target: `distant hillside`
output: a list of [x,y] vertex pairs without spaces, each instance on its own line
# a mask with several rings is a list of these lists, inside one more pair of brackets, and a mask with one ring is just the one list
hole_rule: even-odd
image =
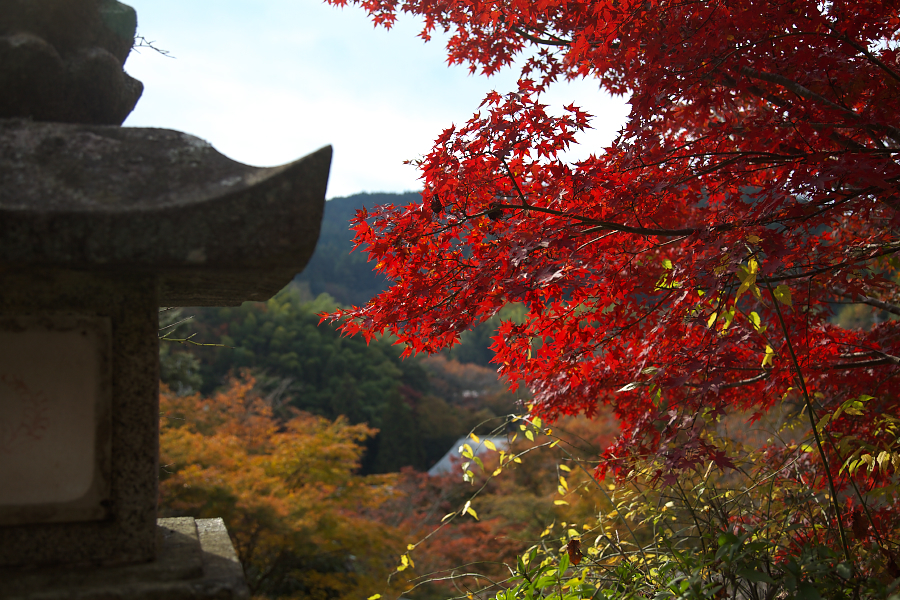
[[421,195],[415,191],[401,194],[381,193],[364,193],[330,200],[326,203],[319,241],[313,256],[303,272],[294,280],[303,287],[307,286],[313,297],[326,293],[332,296],[340,305],[363,305],[372,297],[386,288],[385,278],[373,271],[373,265],[367,262],[365,253],[357,251],[352,253],[352,235],[349,230],[350,222],[360,207],[371,208],[380,204],[404,205],[421,201]]

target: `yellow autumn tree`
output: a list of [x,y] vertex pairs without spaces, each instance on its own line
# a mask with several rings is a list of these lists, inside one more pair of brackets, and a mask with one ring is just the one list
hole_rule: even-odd
[[254,597],[356,599],[378,593],[397,593],[404,584],[402,577],[386,583],[404,541],[401,531],[376,519],[377,510],[394,495],[394,476],[357,476],[364,441],[377,432],[364,425],[351,425],[343,418],[332,421],[297,411],[287,420],[276,418],[267,402],[254,393],[254,378],[247,376],[231,381],[223,391],[206,398],[198,394],[180,397],[166,389],[161,392],[161,441],[160,516],[223,517],[227,525]]

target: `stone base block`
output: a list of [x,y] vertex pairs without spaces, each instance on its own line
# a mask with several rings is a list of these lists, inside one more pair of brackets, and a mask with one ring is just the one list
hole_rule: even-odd
[[242,569],[222,519],[180,518],[159,519],[157,527],[158,557],[154,562],[112,567],[89,568],[0,569],[0,599],[5,600],[247,600],[249,595]]

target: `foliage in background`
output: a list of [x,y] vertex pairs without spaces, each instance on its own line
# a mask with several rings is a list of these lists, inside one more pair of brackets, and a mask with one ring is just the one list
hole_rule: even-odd
[[[189,325],[198,340],[220,344],[211,346],[162,344],[161,359],[163,380],[179,393],[194,387],[206,395],[223,385],[229,374],[245,368],[253,372],[261,391],[278,414],[289,414],[289,409],[298,409],[333,420],[342,416],[353,424],[364,423],[380,431],[368,440],[362,468],[364,473],[397,471],[407,465],[425,471],[447,451],[452,443],[482,421],[513,411],[515,398],[499,384],[494,370],[445,360],[400,360],[400,350],[388,340],[376,339],[367,344],[363,339],[342,337],[331,324],[321,323],[317,313],[334,308],[333,300],[324,295],[308,303],[296,289],[287,288],[266,303],[244,303],[241,307],[192,309],[168,318],[174,322],[188,314],[194,316]],[[454,372],[464,373],[462,381]]]
[[[287,419],[277,419],[269,403],[252,392],[255,383],[252,378],[231,381],[224,390],[208,398],[198,394],[179,396],[164,388],[161,397],[160,514],[164,516],[224,517],[254,596],[353,599],[369,596],[371,590],[389,591],[386,582],[394,564],[389,555],[401,551],[404,532],[370,517],[396,494],[391,487],[397,477],[356,475],[363,450],[362,442],[375,431],[363,425],[351,425],[343,418],[332,421],[293,410]],[[401,578],[394,583],[398,591],[403,582]]]
[[[897,484],[888,487],[879,508],[864,509],[847,493],[841,498],[852,516],[850,527],[852,562],[833,546],[838,527],[827,494],[808,485],[816,475],[816,456],[801,415],[788,406],[777,421],[748,428],[745,420],[732,418],[733,433],[719,423],[720,441],[728,449],[772,435],[768,449],[751,453],[736,469],[722,472],[711,460],[705,470],[680,474],[667,485],[660,485],[661,459],[642,460],[628,477],[595,479],[596,451],[609,440],[609,432],[592,447],[583,438],[603,432],[595,423],[583,422],[580,429],[549,429],[537,420],[516,422],[523,442],[477,466],[471,459],[463,464],[478,491],[457,499],[456,517],[493,515],[495,502],[514,503],[528,496],[518,486],[537,474],[535,491],[549,494],[523,514],[514,510],[510,522],[533,523],[524,539],[533,539],[529,548],[503,565],[479,565],[433,574],[420,570],[419,590],[438,583],[445,585],[443,598],[494,598],[498,600],[558,600],[632,598],[711,600],[738,598],[749,600],[847,598],[900,599],[900,520],[888,505],[900,501]],[[430,537],[411,553],[418,565],[420,553],[428,557]],[[507,475],[516,483],[505,492],[497,492]],[[538,522],[546,525],[539,535],[533,528]],[[447,590],[448,579],[456,588]]]

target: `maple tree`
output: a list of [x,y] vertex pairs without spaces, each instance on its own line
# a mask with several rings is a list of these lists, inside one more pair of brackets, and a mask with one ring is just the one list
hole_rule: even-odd
[[[900,93],[900,14],[896,1],[728,0],[701,2],[647,0],[460,2],[355,0],[379,24],[390,27],[401,11],[424,18],[423,39],[440,30],[448,32],[447,59],[488,75],[515,64],[522,68],[517,90],[489,94],[469,122],[443,131],[428,154],[417,161],[424,184],[422,204],[359,211],[354,223],[356,241],[394,285],[366,305],[332,313],[347,333],[390,333],[409,353],[438,351],[454,344],[463,331],[494,316],[508,303],[522,303],[527,311],[521,323],[503,322],[493,347],[500,373],[514,386],[524,382],[533,393],[532,415],[551,419],[570,414],[595,414],[603,403],[613,407],[623,433],[604,453],[598,472],[626,476],[641,458],[659,456],[655,475],[670,484],[679,473],[713,464],[724,470],[736,466],[739,457],[710,435],[722,415],[745,412],[752,421],[786,402],[806,414],[814,454],[803,482],[815,489],[829,488],[832,503],[853,497],[897,512],[896,479],[900,466],[898,373],[900,369],[898,257],[900,250]],[[541,103],[542,94],[555,80],[591,77],[606,93],[630,95],[631,114],[615,141],[585,160],[568,164],[561,155],[589,125],[590,115],[572,104],[556,115]],[[866,305],[882,315],[870,329],[848,329],[833,323],[835,307],[845,304]],[[850,501],[835,514],[844,555],[851,558],[845,530]]]

